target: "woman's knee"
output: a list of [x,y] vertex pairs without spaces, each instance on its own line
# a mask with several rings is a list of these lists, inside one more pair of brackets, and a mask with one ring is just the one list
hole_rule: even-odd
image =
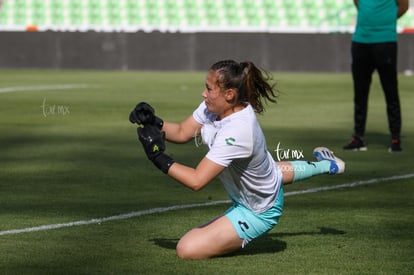
[[194,242],[189,241],[184,238],[182,238],[178,243],[176,247],[176,252],[178,257],[184,259],[199,259],[204,257],[201,257],[199,249],[196,248]]

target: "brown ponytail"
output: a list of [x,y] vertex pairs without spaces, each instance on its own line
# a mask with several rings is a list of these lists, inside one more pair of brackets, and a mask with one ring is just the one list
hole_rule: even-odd
[[273,85],[269,84],[270,76],[265,72],[257,68],[252,62],[248,61],[239,63],[232,60],[224,60],[216,63],[211,66],[210,70],[218,72],[219,76],[217,81],[219,86],[224,89],[229,89],[233,88],[237,90],[238,95],[234,102],[234,106],[243,105],[247,102],[251,104],[256,113],[262,114],[264,111],[263,99],[271,102],[276,103],[277,91]]

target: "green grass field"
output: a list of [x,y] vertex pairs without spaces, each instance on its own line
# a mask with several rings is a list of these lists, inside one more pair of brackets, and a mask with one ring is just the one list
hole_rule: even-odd
[[[387,152],[389,138],[383,94],[376,76],[371,91],[366,140],[369,148],[368,152],[345,152],[341,150],[352,134],[352,84],[350,74],[273,74],[281,92],[278,104],[269,106],[265,114],[259,118],[267,139],[268,147],[277,159],[274,151],[279,144],[280,148],[303,151],[305,159],[312,159],[312,148],[323,145],[329,147],[348,163],[346,173],[340,176],[324,175],[286,187],[285,211],[279,225],[265,236],[251,243],[243,250],[228,256],[199,261],[179,260],[175,253],[175,244],[184,233],[220,214],[230,206],[226,203],[150,213],[140,212],[157,208],[207,203],[227,200],[226,192],[217,180],[199,192],[192,192],[164,175],[149,162],[137,140],[135,127],[128,122],[129,111],[140,101],[147,101],[155,107],[157,114],[165,120],[179,121],[189,116],[202,100],[201,95],[204,85],[205,73],[83,71],[1,70],[0,78],[0,274],[414,274],[414,108],[414,77],[400,75],[400,91],[403,115],[403,153],[393,154]],[[167,151],[176,161],[195,166],[207,151],[191,142],[185,145],[167,144]],[[370,184],[302,194],[292,192],[362,182]],[[92,221],[88,224],[74,224],[78,221]],[[104,219],[113,216],[121,218],[108,221]],[[41,225],[43,230],[29,232]],[[118,216],[135,212],[131,217]],[[56,224],[63,224],[60,228],[50,228]],[[393,176],[407,176],[400,179]]]

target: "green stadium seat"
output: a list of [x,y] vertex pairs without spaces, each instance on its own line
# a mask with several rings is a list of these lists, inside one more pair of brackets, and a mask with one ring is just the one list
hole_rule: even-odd
[[[155,29],[160,28],[199,27],[241,27],[304,28],[312,28],[329,27],[333,29],[354,26],[356,11],[351,0],[297,0],[293,1],[257,0],[121,0],[6,0],[0,11],[0,28],[15,27],[24,27],[30,23],[48,28],[71,29],[81,28],[100,29],[109,27],[118,28],[132,28],[136,29],[150,27]],[[414,13],[412,8],[398,22],[399,27],[414,27]]]

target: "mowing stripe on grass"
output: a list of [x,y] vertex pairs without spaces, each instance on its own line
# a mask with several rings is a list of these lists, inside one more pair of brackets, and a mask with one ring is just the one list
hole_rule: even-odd
[[70,89],[89,88],[94,87],[93,85],[83,84],[60,84],[56,85],[47,85],[27,86],[6,87],[0,87],[0,93],[18,92],[25,91],[29,91],[50,90],[66,90]]
[[[77,226],[95,224],[99,224],[105,222],[119,220],[123,220],[150,214],[161,213],[182,209],[196,208],[230,203],[230,200],[222,200],[220,201],[214,201],[205,203],[201,203],[184,205],[178,205],[167,207],[153,208],[151,209],[133,212],[102,218],[97,218],[88,220],[84,220],[66,223],[55,224],[19,229],[0,231],[0,236],[41,231],[56,229],[60,228]],[[284,196],[290,196],[310,193],[314,193],[323,191],[340,189],[372,184],[389,181],[404,179],[414,178],[414,172],[413,174],[399,175],[389,177],[358,181],[339,185],[312,188],[299,191],[286,192]]]

